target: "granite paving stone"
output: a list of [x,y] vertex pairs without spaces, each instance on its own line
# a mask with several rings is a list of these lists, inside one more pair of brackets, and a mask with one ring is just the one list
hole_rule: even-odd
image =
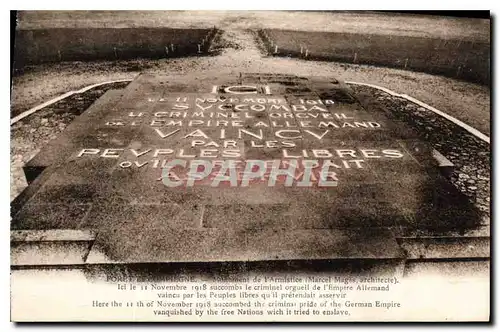
[[[414,232],[447,229],[464,233],[478,227],[481,222],[477,208],[441,172],[433,154],[437,148],[428,144],[419,130],[383,107],[332,78],[287,75],[239,73],[227,76],[214,77],[200,73],[194,81],[184,82],[181,77],[140,75],[120,92],[108,92],[65,129],[62,135],[48,145],[28,163],[26,169],[36,187],[29,189],[23,200],[19,200],[11,224],[13,230],[75,229],[95,232],[97,236],[88,257],[88,262],[183,262],[350,259],[400,259],[405,255],[396,238]],[[483,178],[459,176],[464,186],[475,188]]]

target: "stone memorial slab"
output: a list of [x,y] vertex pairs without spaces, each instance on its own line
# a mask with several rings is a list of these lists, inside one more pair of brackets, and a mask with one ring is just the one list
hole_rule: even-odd
[[365,107],[345,85],[332,78],[310,78],[288,75],[243,73],[215,78],[202,75],[192,82],[184,82],[179,78],[140,75],[122,91],[110,91],[97,101],[65,130],[60,137],[46,146],[25,166],[26,178],[38,186],[30,188],[14,211],[11,226],[12,230],[38,230],[61,229],[88,230],[97,234],[88,260],[95,263],[107,261],[132,262],[172,262],[310,259],[399,258],[403,253],[396,241],[396,234],[420,227],[451,227],[455,224],[464,225],[473,218],[457,192],[440,173],[434,150],[420,139],[417,133],[406,124],[392,119],[381,109]]

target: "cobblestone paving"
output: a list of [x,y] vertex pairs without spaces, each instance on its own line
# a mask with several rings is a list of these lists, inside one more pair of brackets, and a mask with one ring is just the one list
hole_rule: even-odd
[[23,170],[22,169],[23,165],[38,153],[43,146],[53,139],[69,125],[74,118],[82,113],[95,101],[105,93],[108,89],[120,89],[126,86],[129,82],[120,82],[97,87],[80,94],[76,94],[49,106],[19,121],[11,126],[11,192],[10,197],[12,201],[27,185]]
[[490,145],[452,122],[429,110],[400,97],[396,97],[374,88],[363,86],[349,85],[357,93],[369,93],[376,97],[377,101],[384,105],[389,112],[397,119],[407,122],[416,128],[422,139],[428,142],[456,166],[451,176],[451,182],[483,213],[482,220],[483,224],[489,224],[490,218]]

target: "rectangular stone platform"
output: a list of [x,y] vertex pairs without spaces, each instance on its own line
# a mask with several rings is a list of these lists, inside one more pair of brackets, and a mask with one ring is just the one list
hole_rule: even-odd
[[[141,75],[122,91],[110,91],[97,101],[25,166],[26,178],[32,183],[15,209],[11,225],[12,230],[78,230],[95,232],[95,238],[88,262],[184,262],[307,259],[386,259],[402,257],[403,251],[395,238],[417,229],[466,228],[474,224],[475,215],[457,191],[439,172],[439,164],[433,157],[434,150],[419,139],[419,135],[405,124],[394,120],[381,110],[365,109],[345,85],[330,78],[308,78],[289,75],[237,74],[216,78],[199,76],[195,82],[182,82],[182,78]],[[203,179],[193,179],[197,173]]]

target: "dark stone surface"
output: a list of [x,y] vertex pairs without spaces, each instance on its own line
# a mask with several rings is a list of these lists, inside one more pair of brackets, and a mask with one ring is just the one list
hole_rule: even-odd
[[[345,85],[330,78],[304,78],[287,75],[240,74],[216,79],[202,75],[192,84],[179,78],[142,75],[120,92],[108,92],[70,125],[59,138],[47,146],[28,164],[27,168],[43,167],[44,181],[34,189],[12,220],[12,229],[88,229],[98,232],[95,248],[111,260],[129,262],[174,262],[367,258],[400,258],[402,253],[395,237],[418,228],[469,228],[475,226],[477,216],[460,195],[440,174],[430,146],[418,139],[416,132],[405,123],[390,119],[384,109],[365,108]],[[195,182],[194,186],[167,187],[162,181],[162,161],[171,159],[192,160],[323,160],[331,160],[336,165],[337,187],[309,187],[285,186],[284,178],[279,178],[275,186],[268,186],[267,181],[232,187],[226,182],[214,187],[211,178]],[[233,94],[223,91],[228,85],[257,85],[257,94],[244,87],[240,88],[246,94]],[[354,123],[377,122],[381,127],[360,126],[341,128],[343,122]],[[239,154],[226,154],[223,144],[232,139]],[[212,145],[191,147],[192,140],[201,140]],[[98,153],[80,155],[81,149],[98,149]],[[172,121],[182,121],[182,126],[166,124]],[[215,84],[218,94],[210,94]],[[272,94],[265,94],[267,83]],[[322,121],[335,123],[324,126]],[[214,104],[210,98],[220,98]]]
[[[455,198],[462,202],[465,207],[473,204],[474,208],[465,209],[466,214],[477,209],[480,216],[482,225],[489,226],[490,222],[490,186],[491,158],[490,145],[445,118],[403,98],[392,96],[384,92],[364,86],[350,86],[366,109],[371,108],[384,111],[388,117],[394,120],[403,121],[413,128],[418,132],[420,140],[426,141],[431,146],[437,150],[454,164],[454,168],[448,174],[450,181],[462,195],[454,194]],[[459,227],[455,229],[443,228],[441,235],[457,231],[466,232],[473,221],[468,220],[469,227]],[[421,236],[426,234],[420,231]]]
[[[137,27],[129,28],[71,28],[36,29],[28,30],[16,29],[16,51],[14,55],[14,64],[16,69],[22,69],[25,65],[49,62],[72,61],[86,61],[102,59],[124,59],[147,58],[157,59],[206,54],[213,38],[218,31],[214,29],[180,29],[158,28],[141,28]],[[206,37],[206,43],[202,42]]]

